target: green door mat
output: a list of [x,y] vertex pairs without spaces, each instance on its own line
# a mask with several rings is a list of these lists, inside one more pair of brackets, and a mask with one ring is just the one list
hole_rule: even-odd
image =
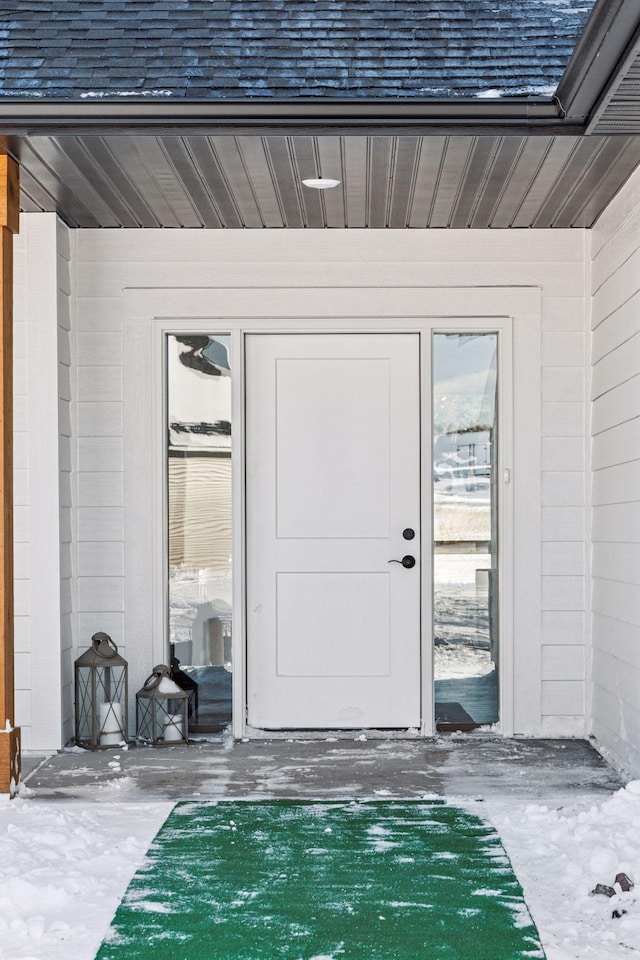
[[493,828],[472,814],[443,802],[269,802],[179,803],[156,836],[144,866],[133,879],[114,918],[112,931],[97,953],[97,960],[335,960],[512,960],[544,957],[540,941],[509,861]]

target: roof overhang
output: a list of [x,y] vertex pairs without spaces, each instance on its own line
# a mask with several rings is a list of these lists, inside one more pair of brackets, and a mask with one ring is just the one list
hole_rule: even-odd
[[[397,226],[522,227],[591,226],[640,161],[640,128],[640,2],[636,0],[598,0],[553,99],[525,97],[432,100],[292,99],[196,101],[167,98],[93,97],[78,101],[39,98],[3,100],[1,128],[5,146],[22,164],[24,210],[54,210],[72,226]],[[342,180],[341,189],[323,198],[313,197],[299,185],[303,177],[334,176]],[[637,116],[626,126],[629,102],[614,104],[629,73],[636,84]]]
[[594,7],[558,87],[556,95],[564,115],[569,122],[582,124],[587,133],[591,118],[600,100],[623,67],[629,48],[633,44],[640,26],[640,3],[636,0],[598,0]]

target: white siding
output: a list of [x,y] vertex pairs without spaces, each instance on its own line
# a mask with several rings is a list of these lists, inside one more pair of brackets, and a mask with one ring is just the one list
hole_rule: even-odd
[[637,171],[605,212],[592,232],[592,441],[593,589],[592,594],[593,626],[593,730],[598,747],[632,775],[640,776],[640,537],[640,175]]
[[14,247],[14,511],[14,547],[15,675],[16,721],[21,727],[23,748],[28,750],[31,745],[31,725],[32,721],[31,700],[31,619],[30,521],[29,432],[27,312],[27,238],[26,221],[23,217],[21,233],[15,238]]
[[14,431],[16,527],[15,541],[16,653],[16,719],[23,731],[24,749],[55,750],[71,735],[72,699],[70,685],[73,642],[72,610],[71,371],[70,335],[71,325],[71,283],[69,231],[52,214],[42,215],[22,215],[21,228],[15,243],[15,402]]
[[126,654],[124,584],[126,546],[123,513],[123,356],[128,344],[123,325],[123,297],[130,288],[223,288],[270,287],[274,289],[309,288],[308,315],[322,316],[323,304],[348,295],[352,305],[365,301],[361,291],[399,287],[538,287],[542,294],[540,415],[542,420],[543,543],[527,545],[542,555],[542,579],[533,592],[544,599],[534,610],[540,644],[530,654],[534,663],[536,715],[518,728],[518,703],[516,695],[516,732],[565,735],[584,734],[586,610],[585,553],[586,477],[586,390],[584,370],[587,341],[585,301],[585,235],[580,231],[277,231],[145,231],[79,231],[77,238],[77,387],[78,497],[76,515],[78,547],[78,644],[81,649],[97,629],[109,631]]
[[75,630],[75,612],[74,593],[76,586],[73,574],[74,536],[74,512],[75,434],[73,422],[73,404],[74,380],[71,330],[73,325],[72,310],[75,306],[74,287],[74,268],[72,252],[77,235],[59,221],[57,226],[58,334],[58,376],[59,422],[58,429],[60,492],[60,591],[62,718],[62,744],[68,742],[73,735],[74,709],[73,670]]

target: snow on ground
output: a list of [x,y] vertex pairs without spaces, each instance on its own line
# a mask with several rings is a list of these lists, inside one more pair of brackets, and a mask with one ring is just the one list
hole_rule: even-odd
[[[640,781],[633,781],[600,804],[586,803],[557,808],[540,805],[517,806],[492,798],[486,804],[487,812],[497,829],[523,887],[526,899],[541,936],[548,960],[620,960],[625,957],[640,957]],[[625,873],[638,885],[637,889],[611,897],[590,895],[598,882],[613,887],[616,874]],[[615,910],[622,915],[616,919],[611,916]]]
[[[92,960],[121,897],[144,856],[147,847],[173,805],[168,802],[130,802],[118,800],[123,779],[96,788],[104,792],[99,802],[38,799],[36,794],[23,788],[23,796],[17,800],[0,799],[0,861],[4,865],[0,882],[0,960]],[[625,872],[640,884],[640,782],[635,781],[597,805],[583,800],[563,807],[532,805],[516,799],[491,797],[481,804],[470,800],[461,802],[494,823],[512,860],[550,960],[611,960],[640,955],[640,893],[619,894],[613,899],[589,894],[597,882],[612,885],[617,872]],[[612,919],[612,910],[628,910],[618,919]]]
[[436,681],[488,676],[496,669],[490,652],[489,601],[487,586],[476,585],[477,570],[486,571],[492,564],[487,554],[475,553],[471,554],[436,554],[434,568],[434,623],[435,637],[434,668]]
[[152,839],[173,806],[168,802],[140,803],[119,803],[116,783],[121,784],[121,779],[106,788],[104,802],[95,804],[0,797],[0,960],[93,960],[122,895],[141,862]]

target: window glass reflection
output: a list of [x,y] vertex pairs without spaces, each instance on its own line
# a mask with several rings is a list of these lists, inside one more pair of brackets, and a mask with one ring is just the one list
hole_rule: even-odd
[[171,663],[174,680],[192,693],[190,707],[190,733],[218,732],[231,720],[231,632],[232,628],[231,581],[231,382],[230,337],[226,335],[171,335],[167,337],[168,427],[167,465],[168,479],[168,533],[169,555],[168,584],[168,617]]
[[498,721],[497,516],[496,481],[497,445],[497,334],[434,334],[433,347],[434,643],[436,721],[439,729],[467,729]]

